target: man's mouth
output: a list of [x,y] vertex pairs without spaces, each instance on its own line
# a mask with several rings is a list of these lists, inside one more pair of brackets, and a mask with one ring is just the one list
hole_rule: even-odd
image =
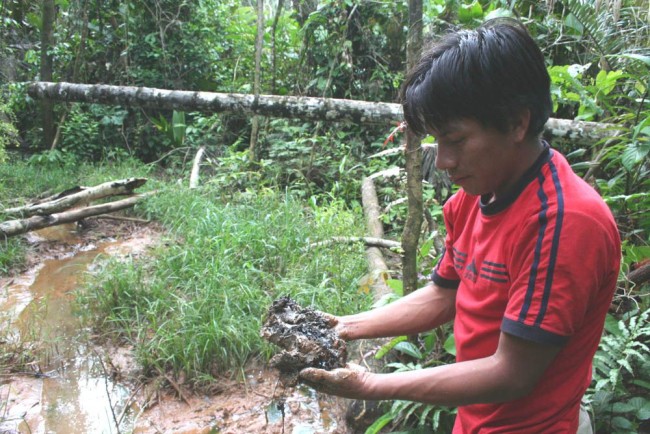
[[468,178],[467,176],[451,176],[450,174],[450,179],[453,183],[457,184]]

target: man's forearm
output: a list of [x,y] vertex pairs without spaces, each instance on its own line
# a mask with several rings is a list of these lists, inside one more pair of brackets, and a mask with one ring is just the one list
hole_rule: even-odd
[[428,285],[388,305],[369,311],[353,315],[341,317],[340,322],[343,328],[346,339],[351,340],[355,339],[372,338],[413,334],[432,329],[453,319],[455,312],[455,290],[440,288],[433,284]]
[[459,363],[413,371],[385,374],[371,374],[368,378],[366,399],[377,400],[405,400],[421,402],[437,405],[455,406],[479,403],[504,402],[517,398],[521,395],[521,391],[512,385],[509,378],[502,377],[497,369],[498,365],[491,357],[467,362]]
[[504,402],[523,397],[530,393],[559,352],[562,347],[539,344],[501,333],[496,353],[488,357],[420,370],[387,374],[370,374],[364,378],[362,389],[366,398],[380,400],[393,399],[410,400],[438,405],[455,406],[482,403]]

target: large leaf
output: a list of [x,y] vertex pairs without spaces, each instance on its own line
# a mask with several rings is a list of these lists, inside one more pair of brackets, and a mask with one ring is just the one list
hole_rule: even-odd
[[456,356],[456,354],[455,339],[453,334],[451,334],[445,341],[444,345],[443,346],[445,350],[448,353],[454,356]]
[[411,356],[419,360],[423,359],[423,356],[419,349],[411,342],[404,341],[399,343],[395,345],[394,349],[403,353]]
[[639,162],[643,161],[650,151],[650,142],[638,142],[638,141],[629,145],[628,145],[621,156],[621,162],[627,171],[632,171]]

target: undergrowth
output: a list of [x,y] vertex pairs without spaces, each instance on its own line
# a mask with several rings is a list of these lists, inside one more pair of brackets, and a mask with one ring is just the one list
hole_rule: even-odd
[[354,228],[363,228],[362,222],[339,201],[322,206],[301,203],[289,194],[266,189],[256,192],[235,193],[223,198],[221,192],[210,186],[197,190],[189,190],[179,186],[170,186],[146,202],[138,211],[161,222],[168,232],[151,258],[126,262],[110,261],[105,263],[81,298],[82,303],[92,315],[98,327],[133,344],[139,361],[146,373],[172,370],[199,384],[209,381],[215,376],[242,368],[252,357],[268,358],[273,350],[259,336],[261,323],[272,301],[282,295],[289,295],[302,304],[339,314],[356,312],[368,308],[371,296],[359,292],[356,282],[366,268],[362,246],[340,245],[310,250],[309,243],[339,235],[354,235]]

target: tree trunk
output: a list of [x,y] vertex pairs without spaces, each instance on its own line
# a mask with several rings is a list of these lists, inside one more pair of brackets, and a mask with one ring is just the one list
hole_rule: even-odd
[[[52,56],[50,52],[54,44],[55,0],[43,0],[42,5],[41,51],[40,62],[41,60],[40,71],[40,76],[42,81],[52,81],[53,75],[53,65]],[[42,116],[42,145],[43,149],[49,149],[55,136],[53,102],[45,99],[41,104]]]
[[[254,84],[254,96],[256,100],[258,99],[261,91],[261,60],[263,44],[264,30],[264,0],[257,0],[257,32],[255,46],[255,61]],[[254,115],[251,121],[252,126],[251,131],[251,135],[249,145],[249,157],[252,162],[256,160],[256,150],[259,132],[259,127],[260,121],[258,115]]]
[[297,118],[335,122],[349,122],[357,124],[377,123],[386,124],[401,118],[401,108],[399,104],[307,97],[260,95],[258,99],[249,94],[230,94],[206,92],[178,91],[142,87],[34,82],[29,87],[29,95],[37,99],[53,99],[59,101],[70,101],[176,110],[185,111],[201,111],[214,113],[225,112],[234,112],[242,114],[257,114],[274,117]]
[[[417,259],[419,238],[423,219],[422,154],[420,139],[407,129],[406,140],[405,166],[407,178],[408,213],[402,236],[403,257],[402,255],[403,290],[405,296],[418,288],[418,280]],[[422,46],[422,0],[409,0],[409,26],[407,50],[407,63],[410,70],[418,61]]]
[[281,15],[284,3],[284,0],[278,0],[278,2],[273,21],[272,26],[271,32],[272,66],[272,77],[271,90],[274,95],[276,92],[276,80],[277,72],[276,61],[277,57],[276,46],[276,35],[279,19]]
[[[33,82],[28,87],[28,94],[35,99],[49,99],[65,102],[79,102],[188,111],[199,111],[212,113],[233,112],[244,114],[257,114],[273,117],[296,118],[334,122],[349,122],[357,124],[378,124],[386,126],[403,120],[401,104],[338,99],[288,96],[261,95],[257,101],[252,94],[230,94],[206,92],[183,91],[127,86],[95,85],[63,83]],[[545,129],[548,136],[569,139],[576,143],[592,144],[596,141],[614,134],[615,125],[602,123],[556,119],[549,119]]]

